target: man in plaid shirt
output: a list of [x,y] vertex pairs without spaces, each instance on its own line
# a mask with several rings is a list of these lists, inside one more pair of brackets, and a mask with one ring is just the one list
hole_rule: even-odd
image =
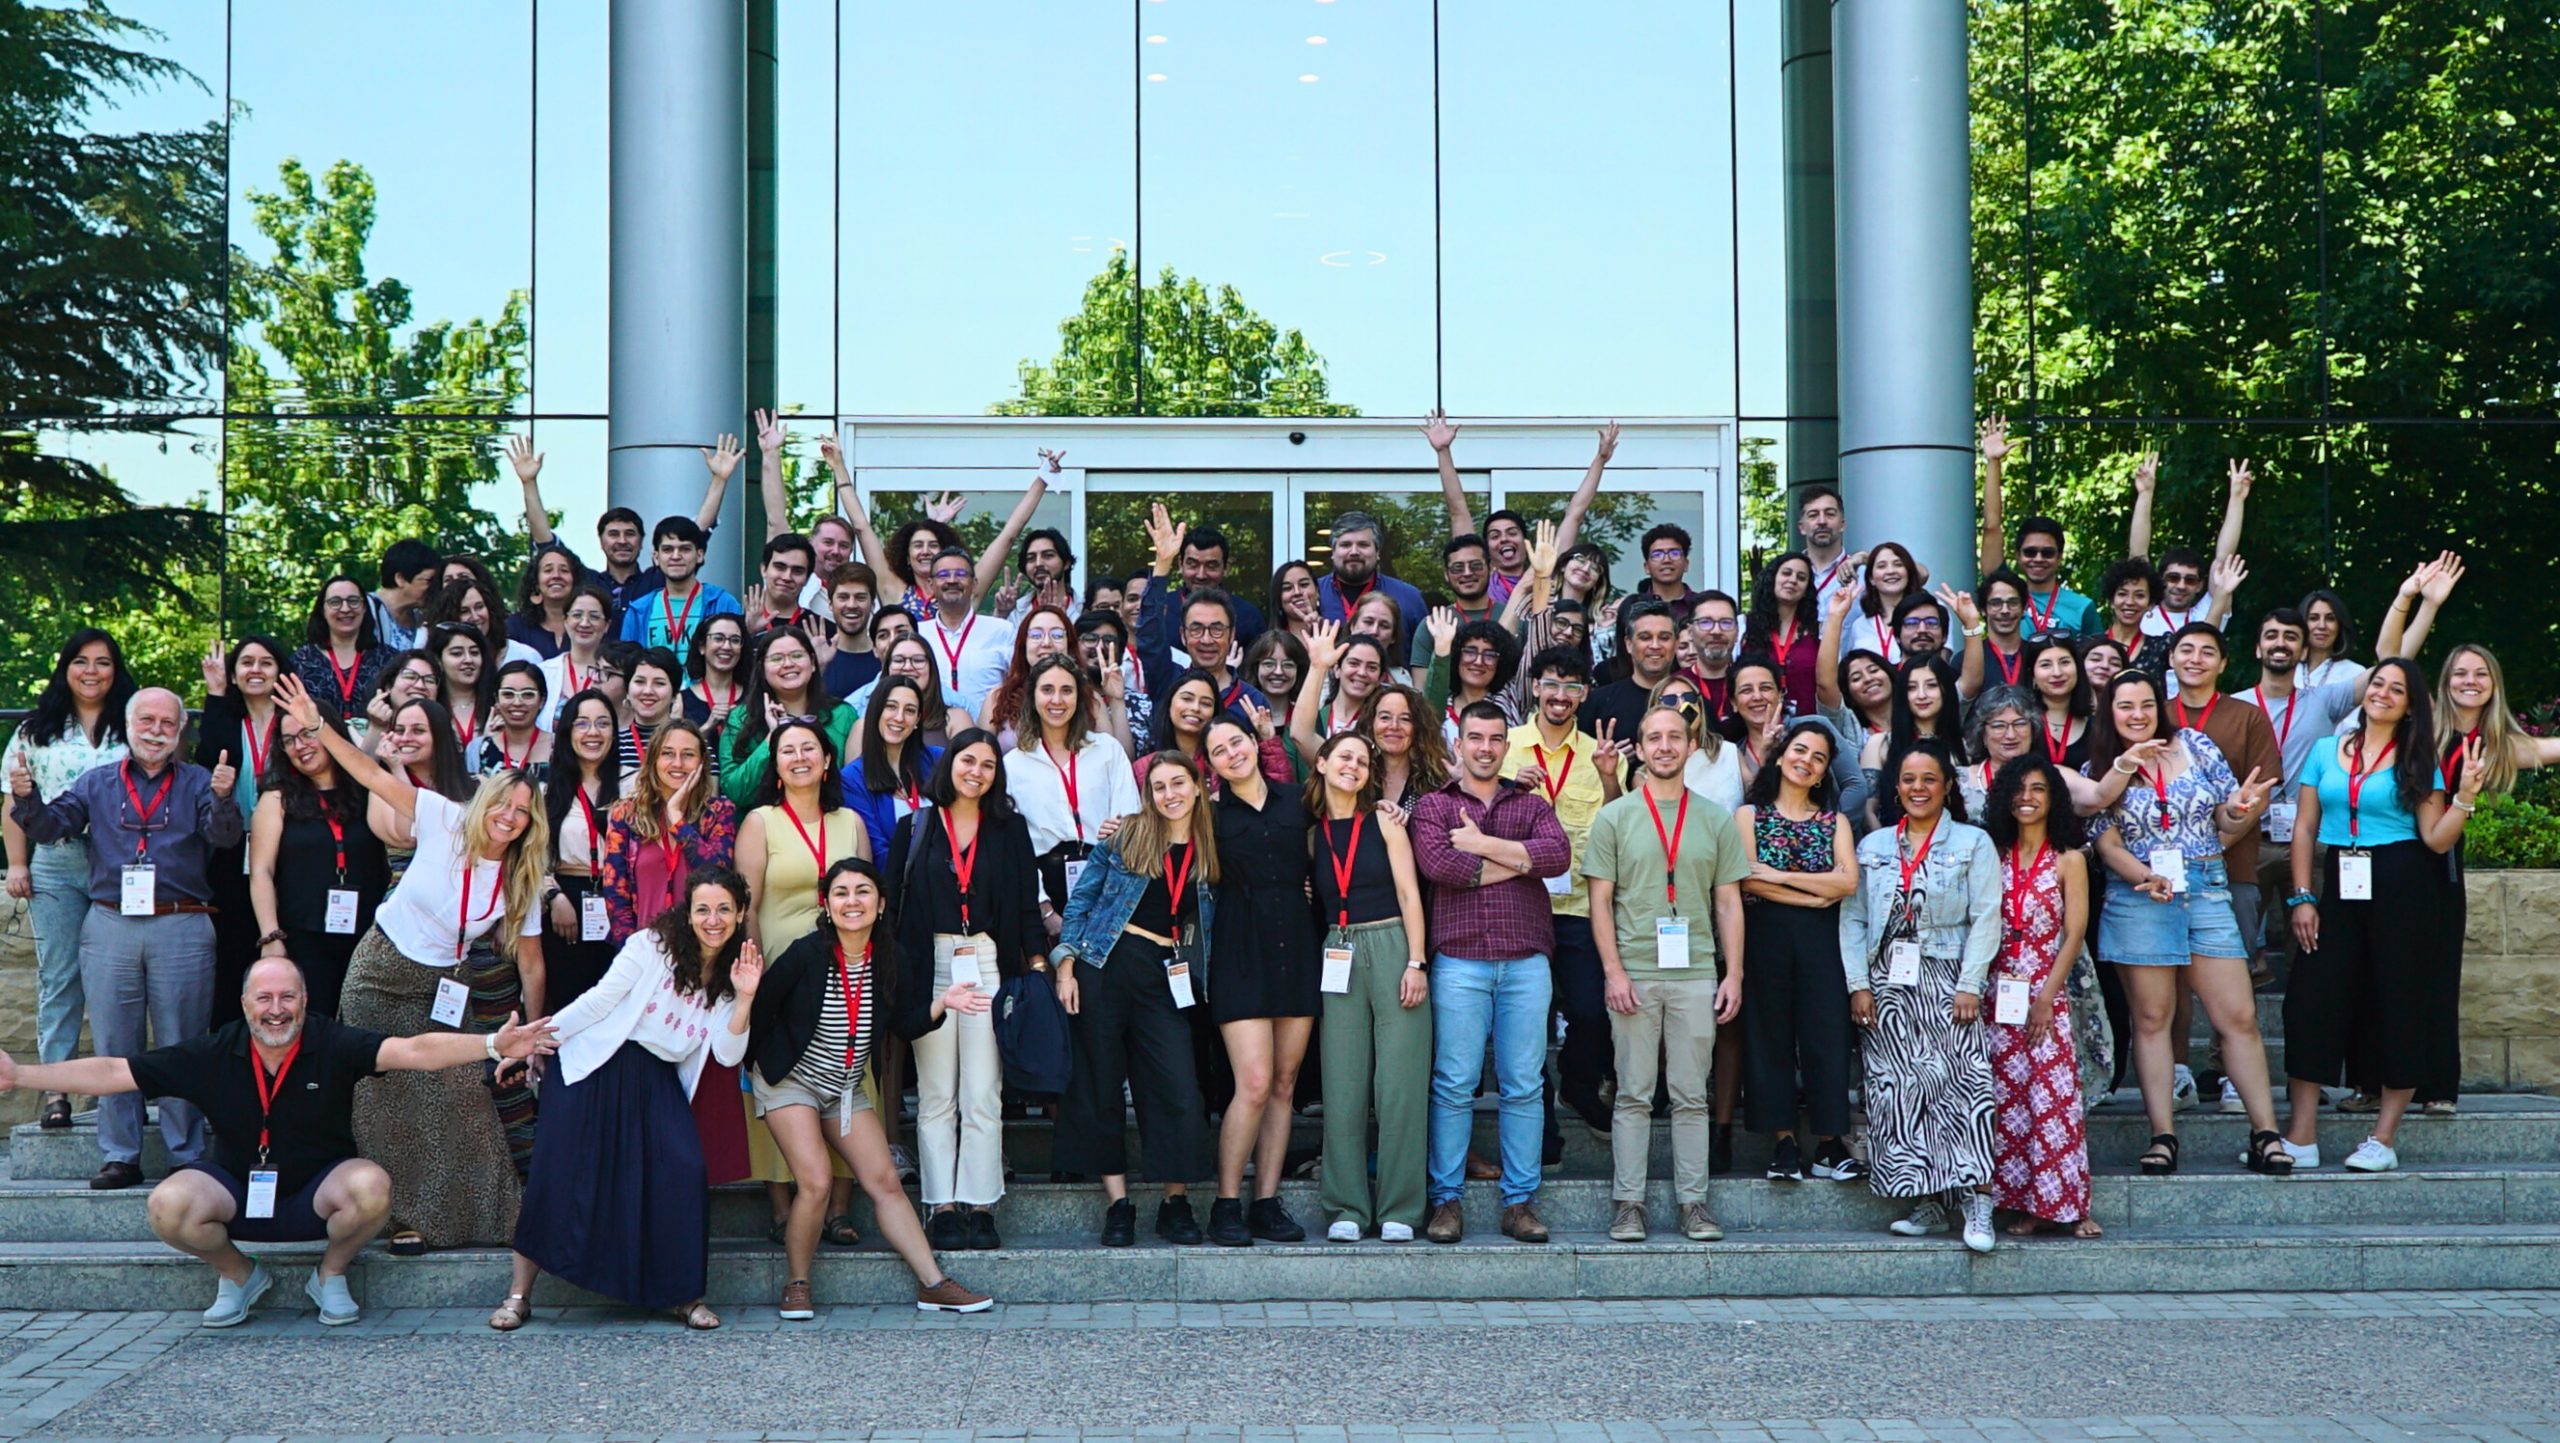
[[1492,1040],[1498,1089],[1503,1233],[1521,1242],[1544,1243],[1550,1235],[1532,1206],[1539,1181],[1553,924],[1545,878],[1565,875],[1571,866],[1571,843],[1551,807],[1537,792],[1502,778],[1511,724],[1498,706],[1481,700],[1459,713],[1459,776],[1414,804],[1413,851],[1429,890],[1435,1041],[1429,1149],[1430,1216],[1426,1236],[1438,1244],[1462,1239],[1464,1167],[1472,1130],[1473,1093],[1481,1078],[1488,1039]]

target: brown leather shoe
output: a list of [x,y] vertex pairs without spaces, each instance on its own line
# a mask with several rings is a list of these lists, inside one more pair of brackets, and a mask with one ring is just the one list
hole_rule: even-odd
[[1424,1233],[1430,1242],[1441,1244],[1452,1244],[1462,1240],[1464,1233],[1463,1203],[1456,1198],[1434,1206]]
[[960,1313],[973,1313],[990,1309],[995,1301],[992,1296],[976,1292],[947,1275],[932,1286],[918,1286],[915,1304],[919,1311],[946,1311]]
[[1497,1181],[1503,1176],[1499,1164],[1487,1160],[1471,1150],[1467,1155],[1464,1176],[1467,1181]]
[[106,1161],[88,1182],[90,1190],[118,1190],[140,1185],[144,1179],[142,1171],[136,1163],[121,1161]]
[[803,1321],[814,1319],[814,1307],[811,1286],[807,1280],[794,1280],[787,1283],[782,1292],[779,1307],[779,1317],[786,1321]]
[[1549,1230],[1535,1212],[1532,1203],[1506,1205],[1502,1214],[1501,1231],[1513,1240],[1525,1243],[1544,1244],[1550,1240]]

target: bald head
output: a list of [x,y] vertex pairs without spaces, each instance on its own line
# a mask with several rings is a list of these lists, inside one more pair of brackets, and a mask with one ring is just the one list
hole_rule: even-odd
[[185,724],[185,707],[180,698],[168,689],[155,687],[138,690],[128,702],[125,719],[129,747],[136,760],[148,769],[157,770],[175,754]]
[[288,958],[262,958],[253,963],[245,977],[241,999],[242,1011],[256,1040],[265,1047],[288,1047],[301,1032],[306,1002],[305,982],[300,967]]

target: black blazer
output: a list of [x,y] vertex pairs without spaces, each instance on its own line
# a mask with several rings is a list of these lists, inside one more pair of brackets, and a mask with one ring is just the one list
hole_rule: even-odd
[[[835,984],[833,925],[822,922],[819,927],[791,944],[770,963],[750,1010],[749,1059],[767,1083],[778,1083],[796,1067],[816,1035],[826,989]],[[913,1039],[941,1025],[930,1010],[936,994],[928,988],[911,987],[896,966],[900,949],[885,934],[874,929],[875,986],[893,979],[872,1001],[875,1032],[882,1026],[901,1038]],[[889,966],[879,967],[883,948],[887,949]]]
[[[1026,822],[1016,813],[999,821],[983,814],[971,899],[972,919],[995,941],[1000,980],[1022,976],[1032,955],[1046,956],[1051,942],[1040,914],[1040,881]],[[895,917],[902,995],[933,996],[935,916],[947,907],[956,916],[957,888],[947,835],[936,818],[923,828],[923,851],[910,862],[918,818],[931,818],[931,807],[899,820],[893,832],[885,875]]]

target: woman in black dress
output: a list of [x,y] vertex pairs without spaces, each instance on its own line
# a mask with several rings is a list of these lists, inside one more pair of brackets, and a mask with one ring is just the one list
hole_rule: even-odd
[[[335,1018],[346,970],[358,941],[372,926],[376,907],[390,886],[386,849],[364,822],[363,789],[343,779],[314,728],[280,716],[274,732],[277,760],[270,762],[250,828],[248,889],[258,933],[255,946],[260,957],[291,958],[303,972],[308,1010]],[[342,737],[348,735],[344,722],[324,706],[320,724]]]
[[[227,655],[209,648],[202,662],[207,697],[200,717],[193,761],[211,770],[226,756],[238,770],[239,782],[229,803],[240,808],[244,825],[255,821],[257,797],[268,786],[271,769],[277,765],[274,742],[278,718],[274,697],[275,682],[286,673],[286,650],[273,638],[251,635],[235,643]],[[213,850],[208,860],[208,878],[214,894],[216,942],[211,1026],[240,1016],[240,998],[249,966],[259,953],[259,928],[253,916],[246,838],[240,845]]]
[[[1307,891],[1310,874],[1307,816],[1296,788],[1273,785],[1262,773],[1260,743],[1252,728],[1228,712],[1211,722],[1204,735],[1205,752],[1221,784],[1213,820],[1221,866],[1209,956],[1214,959],[1207,992],[1208,1014],[1222,1035],[1236,1086],[1224,1114],[1218,1146],[1218,1188],[1206,1230],[1210,1243],[1246,1247],[1255,1239],[1295,1243],[1306,1236],[1277,1198],[1293,1117],[1289,1104],[1320,1007],[1321,965]],[[1248,1155],[1255,1159],[1256,1196],[1248,1213],[1239,1197]]]

